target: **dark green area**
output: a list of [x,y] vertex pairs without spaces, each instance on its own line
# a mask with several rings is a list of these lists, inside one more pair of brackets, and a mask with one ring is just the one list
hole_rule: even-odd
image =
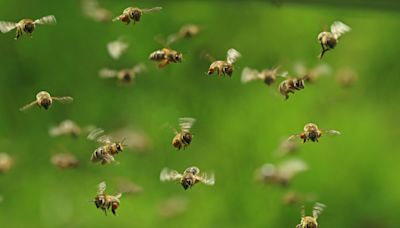
[[[299,156],[309,164],[310,170],[296,177],[289,188],[304,193],[314,193],[327,207],[319,219],[320,227],[397,227],[400,207],[399,156],[399,63],[400,51],[398,44],[400,17],[398,11],[369,7],[340,7],[340,5],[284,4],[278,7],[267,2],[169,1],[134,2],[140,7],[163,6],[162,13],[144,16],[139,24],[126,26],[120,23],[96,23],[82,15],[79,1],[20,1],[2,0],[0,4],[1,20],[16,21],[25,17],[35,18],[54,13],[58,21],[57,26],[39,26],[31,39],[25,36],[15,42],[13,32],[0,35],[0,126],[1,150],[12,155],[16,163],[11,172],[0,175],[0,194],[5,199],[0,204],[0,227],[281,227],[294,227],[300,220],[300,208],[282,205],[281,197],[287,190],[272,186],[263,186],[254,182],[254,171],[265,162],[279,162],[273,153],[282,138],[300,131],[306,122],[316,122],[320,127],[340,130],[343,136],[321,138],[320,143],[303,144]],[[342,67],[351,67],[359,73],[359,82],[352,88],[345,90],[337,85],[332,74],[298,92],[286,101],[275,95],[275,88],[258,83],[240,84],[240,72],[246,65],[259,69],[280,65],[292,73],[293,63],[300,60],[310,66],[317,64],[320,47],[316,40],[317,34],[335,20],[341,20],[354,29],[344,36],[335,50],[327,53],[323,61],[333,67],[333,74]],[[97,145],[85,139],[51,138],[47,135],[49,127],[68,118],[82,125],[92,124],[110,131],[124,126],[140,128],[149,133],[153,143],[153,150],[148,155],[138,156],[128,150],[117,157],[121,165],[99,166],[90,164],[90,155]],[[159,70],[147,58],[152,51],[161,48],[153,39],[157,34],[165,35],[175,32],[185,23],[195,23],[205,27],[197,38],[176,43],[172,47],[184,53],[184,61]],[[123,176],[132,179],[144,188],[142,195],[123,197],[117,216],[105,216],[89,201],[95,196],[97,183],[105,179],[112,191],[114,178]],[[182,171],[192,164],[203,170],[215,170],[217,184],[213,187],[198,185],[186,192],[177,184],[159,182],[159,172],[165,166]],[[100,80],[96,73],[104,66],[117,69],[131,66],[139,62],[145,62],[150,70],[132,86],[120,87],[111,80]],[[199,57],[204,50],[218,58],[225,57],[227,49],[233,47],[242,53],[232,78],[220,78],[205,75],[210,62]],[[167,129],[160,128],[166,122],[175,123],[181,116],[192,116],[198,119],[193,129],[195,137],[191,146],[184,151],[175,151],[170,144],[173,134]],[[72,95],[76,100],[70,105],[55,105],[48,111],[34,109],[27,113],[18,112],[20,107],[34,99],[34,95],[41,90],[46,90],[55,95]],[[157,208],[160,201],[172,195],[184,195],[190,200],[189,209],[181,216],[171,220],[164,220],[158,217]],[[62,144],[78,156],[82,164],[80,169],[59,171],[50,164],[50,155]],[[119,61],[111,60],[106,51],[106,43],[119,37],[124,36],[132,45]],[[133,2],[100,1],[102,5],[110,9],[116,15]],[[308,214],[313,204],[307,204]]]

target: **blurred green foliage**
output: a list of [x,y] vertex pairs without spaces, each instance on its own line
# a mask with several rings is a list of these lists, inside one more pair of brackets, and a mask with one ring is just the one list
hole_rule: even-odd
[[[57,26],[40,26],[31,39],[25,36],[15,42],[13,32],[0,35],[0,124],[1,150],[12,155],[16,163],[10,172],[0,175],[0,194],[4,199],[0,204],[0,227],[237,227],[294,227],[300,220],[300,208],[282,205],[281,197],[288,190],[273,186],[264,186],[254,182],[254,171],[265,162],[279,162],[273,153],[282,138],[300,131],[306,122],[314,122],[323,128],[340,130],[344,135],[302,145],[298,156],[309,164],[310,170],[295,178],[289,189],[304,193],[313,193],[328,207],[319,218],[320,227],[397,227],[400,207],[400,185],[397,181],[399,153],[399,64],[400,50],[396,40],[400,33],[400,16],[398,12],[351,7],[291,4],[276,5],[259,1],[148,1],[134,2],[140,7],[163,6],[163,12],[144,16],[139,24],[126,26],[120,23],[97,23],[83,16],[79,1],[42,1],[2,0],[0,4],[0,20],[15,21],[25,17],[37,18],[49,14],[57,15]],[[261,83],[240,84],[240,73],[244,66],[260,69],[280,65],[291,73],[295,61],[303,61],[308,67],[317,64],[320,47],[316,39],[317,34],[335,20],[341,20],[354,29],[344,36],[335,50],[328,52],[323,60],[333,68],[333,74],[298,92],[286,101],[275,95],[275,87],[267,87]],[[128,149],[117,157],[120,165],[99,166],[89,163],[90,155],[97,145],[85,139],[49,138],[48,128],[68,118],[82,125],[92,124],[110,131],[123,127],[138,128],[148,133],[154,144],[149,154],[139,156]],[[184,53],[184,61],[159,70],[147,58],[149,53],[162,47],[152,38],[160,34],[165,36],[177,31],[184,23],[195,23],[205,27],[198,37],[176,43],[171,46]],[[142,195],[123,197],[117,216],[106,216],[89,201],[95,196],[97,183],[104,180],[113,192],[116,176],[129,178],[144,188]],[[213,187],[199,185],[188,191],[174,183],[159,183],[159,172],[164,167],[182,170],[193,164],[206,171],[215,170],[217,184]],[[193,129],[195,137],[191,146],[183,151],[175,151],[170,144],[173,134],[160,126],[167,122],[174,124],[181,116],[192,116],[198,119]],[[205,51],[218,58],[224,58],[227,49],[233,47],[243,53],[232,78],[219,78],[205,74],[210,63],[200,55]],[[110,80],[100,80],[96,74],[101,67],[119,68],[131,66],[139,62],[146,63],[149,70],[131,86],[122,87]],[[71,95],[76,100],[68,106],[56,104],[47,111],[36,109],[24,114],[17,110],[32,99],[39,90],[46,90],[55,95]],[[169,196],[183,195],[189,199],[189,208],[183,215],[167,220],[160,218],[157,211],[159,203]],[[49,163],[50,157],[62,144],[82,160],[80,169],[59,171]],[[344,91],[334,80],[334,75],[341,67],[350,67],[359,73],[359,82],[353,87]],[[119,61],[111,60],[106,51],[106,43],[121,36],[130,42],[130,48]],[[133,2],[129,1],[99,1],[116,15]],[[306,204],[307,212],[311,212],[312,204]]]

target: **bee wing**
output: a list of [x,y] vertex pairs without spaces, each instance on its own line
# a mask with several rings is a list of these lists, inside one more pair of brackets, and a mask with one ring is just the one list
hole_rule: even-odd
[[50,128],[49,131],[49,135],[53,137],[61,135],[63,133],[63,129],[59,126],[54,126]]
[[100,136],[99,139],[98,137],[96,141],[100,143],[107,144],[111,143],[112,141],[112,140],[111,136],[106,135],[102,135],[104,136]]
[[316,66],[313,70],[316,74],[321,75],[329,75],[332,71],[331,67],[327,64],[320,64]]
[[16,28],[17,27],[17,23],[14,22],[0,21],[0,30],[2,33],[6,33]]
[[322,132],[328,135],[341,135],[341,133],[339,131],[335,130],[322,130]]
[[241,55],[237,50],[236,50],[232,48],[228,50],[227,53],[227,62],[230,64],[232,64],[236,62],[239,57],[240,59]]
[[120,40],[116,40],[116,41],[109,42],[107,45],[107,48],[108,52],[113,59],[119,59],[120,56],[126,51],[129,46],[130,45],[126,42]]
[[307,72],[307,71],[306,67],[301,63],[299,62],[295,64],[293,68],[294,68],[294,70],[299,77],[303,77]]
[[215,177],[214,173],[204,173],[199,177],[199,181],[207,185],[210,185],[211,186],[215,184]]
[[122,193],[118,193],[118,194],[114,196],[118,201],[122,196]]
[[117,76],[118,72],[115,70],[114,70],[107,68],[102,68],[99,72],[99,77],[102,78],[112,78]]
[[326,207],[327,206],[321,203],[318,202],[314,205],[313,210],[313,216],[316,220],[318,217],[323,211]]
[[92,140],[93,140],[93,141],[97,139],[99,135],[100,135],[105,132],[104,131],[104,130],[100,128],[96,128],[90,131],[88,137],[87,135],[87,139]]
[[31,103],[26,105],[21,108],[20,107],[20,111],[26,111],[36,105],[37,105],[37,101],[35,101],[31,102]]
[[104,181],[98,184],[98,194],[104,194],[104,193],[106,189],[106,184]]
[[255,80],[260,79],[259,74],[260,73],[256,70],[248,67],[245,67],[242,72],[241,78],[241,82],[243,83],[247,83]]
[[196,120],[197,119],[186,117],[182,118],[180,118],[179,121],[179,125],[182,131],[189,131],[191,127],[192,127]]
[[170,168],[165,168],[161,171],[160,176],[160,181],[164,182],[167,181],[174,181],[178,180],[183,176],[180,173],[175,170],[169,169]]
[[288,180],[298,173],[305,171],[308,169],[308,165],[302,160],[298,159],[292,159],[284,162],[279,165],[278,170],[280,176]]
[[73,98],[69,96],[66,96],[62,97],[52,97],[52,99],[64,104],[71,103],[73,100]]
[[162,10],[162,7],[152,7],[154,8],[145,9],[141,9],[141,11],[145,14],[158,12]]
[[175,33],[170,35],[167,37],[167,44],[171,44],[175,42],[181,38],[182,38],[179,33]]
[[286,71],[278,73],[277,72],[277,76],[285,78],[289,77],[288,76],[288,72]]
[[132,68],[132,71],[136,74],[142,73],[142,72],[146,71],[146,65],[142,63],[140,63],[136,65]]
[[290,141],[294,141],[298,139],[301,139],[299,138],[300,134],[294,134],[290,136],[290,138],[289,136],[287,140]]
[[351,31],[351,28],[345,24],[339,21],[335,21],[331,26],[331,31],[333,35],[334,35],[336,39],[339,39],[343,34],[348,32]]
[[54,15],[48,15],[34,21],[34,24],[56,24],[56,19]]

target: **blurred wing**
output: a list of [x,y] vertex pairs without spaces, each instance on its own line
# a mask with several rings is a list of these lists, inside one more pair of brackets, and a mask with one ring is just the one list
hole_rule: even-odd
[[232,48],[228,50],[227,55],[227,62],[230,64],[232,64],[236,62],[239,57],[240,59],[241,55],[241,54],[236,50]]
[[242,72],[241,78],[241,82],[243,83],[247,83],[255,80],[260,79],[258,75],[259,75],[259,72],[257,70],[249,68],[250,67],[245,67]]
[[99,72],[99,77],[102,78],[112,78],[117,76],[117,71],[107,68],[102,68]]
[[318,75],[329,75],[331,72],[332,71],[330,66],[327,64],[320,64],[314,68],[313,71]]
[[215,177],[214,173],[208,173],[210,174],[204,173],[199,177],[199,180],[203,183],[207,185],[210,185],[211,186],[215,184]]
[[103,135],[104,136],[100,136],[98,139],[97,137],[97,142],[105,144],[110,144],[112,142],[112,138],[111,137],[107,135]]
[[167,181],[174,181],[178,180],[183,176],[175,170],[169,169],[170,168],[165,168],[161,171],[160,176],[160,181],[164,182]]
[[301,63],[299,62],[294,65],[294,70],[296,74],[300,77],[303,77],[307,72],[307,71],[306,67]]
[[144,14],[150,13],[154,13],[158,12],[162,10],[162,7],[153,7],[155,8],[145,9],[141,9]]
[[55,126],[49,129],[49,135],[53,137],[61,135],[63,132],[62,128],[58,126]]
[[63,97],[52,97],[52,99],[64,104],[69,103],[70,103],[74,100],[72,99],[74,98],[67,96]]
[[107,48],[108,52],[113,59],[117,59],[126,51],[129,46],[128,43],[120,40],[115,40],[117,41],[110,42],[107,44]]
[[318,217],[323,211],[326,207],[326,205],[317,202],[314,206],[313,209],[313,216],[316,220]]
[[100,134],[101,135],[103,132],[104,134],[104,130],[100,128],[95,128],[97,129],[94,129],[90,131],[88,137],[87,135],[87,139],[92,140],[96,140]]
[[20,111],[25,111],[31,108],[37,104],[37,101],[35,101],[31,102],[31,103],[26,105],[21,108],[20,107]]
[[142,72],[146,71],[146,65],[142,63],[140,63],[136,65],[132,68],[132,71],[136,74],[142,73]]
[[339,21],[335,21],[331,26],[331,31],[333,35],[334,35],[336,39],[339,39],[341,35],[350,31],[351,31],[351,28],[345,24]]
[[182,131],[189,131],[190,129],[193,125],[196,120],[193,118],[183,117],[185,118],[180,118],[179,121],[179,125]]
[[285,78],[289,77],[288,76],[288,72],[287,71],[283,71],[285,72],[277,73],[277,76]]
[[112,22],[119,21],[119,19],[120,15],[112,19]]
[[169,45],[175,42],[181,38],[183,38],[177,33],[173,34],[172,34],[167,37],[167,41],[166,41],[168,45]]
[[122,193],[118,193],[118,194],[114,196],[118,201],[122,196]]
[[6,33],[16,28],[17,27],[17,23],[13,22],[0,21],[0,30],[2,33]]
[[289,141],[293,141],[299,139],[301,138],[299,138],[300,134],[293,134],[295,135],[291,135],[287,140]]
[[98,188],[98,194],[104,194],[104,193],[106,189],[106,184],[103,180],[103,182],[99,183]]
[[56,24],[56,19],[54,15],[48,15],[50,16],[46,16],[41,18],[34,21],[34,24]]
[[290,179],[296,174],[307,170],[308,168],[307,164],[302,160],[298,159],[291,159],[293,160],[288,160],[280,164],[278,169],[280,170],[278,171],[280,176],[286,179]]
[[339,131],[335,130],[322,130],[322,132],[327,134],[328,135],[341,135],[341,133]]

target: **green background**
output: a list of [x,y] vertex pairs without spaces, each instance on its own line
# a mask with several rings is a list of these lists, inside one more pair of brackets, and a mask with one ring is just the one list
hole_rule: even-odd
[[[319,219],[320,227],[397,227],[400,207],[399,153],[399,53],[400,16],[396,8],[334,5],[294,4],[284,3],[279,6],[267,2],[193,1],[152,1],[134,2],[140,7],[163,6],[162,13],[144,16],[139,24],[126,26],[120,23],[97,23],[83,16],[79,1],[33,1],[1,0],[0,5],[1,20],[16,21],[25,17],[35,18],[54,13],[59,23],[55,26],[39,26],[31,39],[26,36],[15,42],[13,32],[0,35],[0,123],[1,151],[9,153],[16,161],[11,172],[0,175],[0,194],[5,199],[0,204],[0,227],[7,227],[245,227],[294,227],[300,220],[300,208],[282,205],[281,197],[288,190],[275,186],[265,186],[254,182],[254,171],[264,163],[282,161],[272,154],[282,138],[301,131],[306,122],[315,122],[322,128],[340,130],[342,137],[322,137],[319,143],[303,143],[297,157],[305,160],[311,169],[297,176],[288,188],[305,194],[313,192],[327,207]],[[262,69],[278,65],[292,73],[293,63],[300,60],[310,66],[317,65],[320,47],[316,39],[317,34],[336,20],[341,20],[354,29],[344,36],[335,50],[327,53],[323,60],[333,68],[333,74],[298,92],[285,101],[275,91],[276,83],[272,88],[260,83],[240,84],[240,72],[246,66]],[[128,149],[116,157],[120,165],[99,166],[89,163],[90,155],[97,146],[83,137],[75,140],[66,137],[50,138],[47,129],[68,117],[81,125],[93,124],[110,131],[123,127],[138,128],[147,132],[153,143],[151,152],[141,157]],[[152,39],[157,35],[166,35],[176,32],[184,23],[195,23],[205,27],[197,38],[176,43],[172,47],[184,53],[184,61],[160,70],[146,58],[153,51],[162,47]],[[108,183],[109,192],[113,192],[116,176],[129,178],[144,188],[143,194],[122,198],[117,217],[106,216],[89,201],[96,195],[96,184],[103,180]],[[182,171],[190,165],[197,165],[202,171],[215,170],[216,186],[197,185],[186,192],[179,184],[159,182],[159,172],[164,166]],[[139,62],[147,63],[148,72],[138,77],[135,85],[120,87],[112,80],[101,80],[96,74],[102,66],[117,69],[131,66]],[[197,121],[193,128],[195,137],[191,146],[183,151],[177,151],[170,145],[173,133],[161,127],[166,122],[177,125],[177,119],[184,116],[196,117]],[[200,55],[205,51],[218,58],[223,58],[232,46],[242,54],[232,78],[205,75],[210,63]],[[76,100],[70,105],[55,104],[47,111],[35,108],[27,113],[18,112],[20,107],[33,100],[36,93],[44,89],[56,96],[71,95]],[[159,217],[157,209],[161,200],[178,195],[189,199],[188,211],[174,219],[166,220]],[[58,170],[49,163],[50,157],[60,145],[65,146],[81,160],[81,168],[73,170]],[[350,67],[359,73],[359,81],[354,87],[344,90],[335,83],[334,75],[341,67]],[[106,43],[121,36],[130,42],[130,47],[119,61],[111,60],[106,51]],[[116,15],[133,2],[127,1],[100,1]],[[312,202],[306,205],[310,215]]]

